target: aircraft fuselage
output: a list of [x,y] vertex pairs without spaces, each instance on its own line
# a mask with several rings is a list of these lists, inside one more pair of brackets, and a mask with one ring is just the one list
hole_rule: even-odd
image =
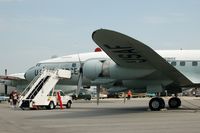
[[[135,68],[131,67],[132,68],[126,67],[122,67],[118,65],[114,62],[103,52],[92,52],[94,53],[75,54],[47,60],[39,62],[37,65],[29,69],[25,74],[25,78],[30,81],[44,68],[53,69],[62,69],[71,70],[72,76],[70,80],[62,80],[57,84],[68,85],[77,85],[80,72],[81,68],[83,72],[83,86],[91,86],[99,84],[109,87],[114,86],[118,86],[130,89],[134,88],[139,89],[145,88],[149,85],[159,85],[166,86],[172,83],[173,81],[167,77],[162,75],[162,73],[152,67],[142,66],[144,67],[139,67],[135,66]],[[165,60],[176,68],[195,83],[200,83],[200,51],[196,50],[167,50],[161,50],[156,52],[162,56]]]

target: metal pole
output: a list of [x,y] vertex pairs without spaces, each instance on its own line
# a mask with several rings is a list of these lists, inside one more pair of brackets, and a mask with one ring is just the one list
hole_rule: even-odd
[[7,76],[7,69],[5,69],[5,76]]
[[98,86],[97,84],[97,107],[99,105],[100,93],[100,89],[101,89],[99,84]]
[[4,84],[5,92],[5,96],[9,95],[7,94],[8,92],[7,93],[8,88],[6,84]]
[[[4,83],[5,95],[7,95],[8,88],[6,82]],[[5,69],[5,76],[7,76],[7,69]]]
[[124,96],[124,105],[126,101],[126,92],[123,92]]

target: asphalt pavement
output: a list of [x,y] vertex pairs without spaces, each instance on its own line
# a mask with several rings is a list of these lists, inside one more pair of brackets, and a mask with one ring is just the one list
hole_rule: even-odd
[[[0,103],[0,133],[104,133],[171,133],[169,132],[177,133],[200,133],[200,98],[190,97],[181,97],[182,103],[181,109],[173,110],[167,108],[161,111],[150,111],[148,108],[148,102],[151,98],[136,98],[129,100],[124,104],[123,99],[105,99],[101,100],[98,107],[95,100],[88,101],[82,100],[75,101],[72,105],[72,109],[64,109],[62,110],[58,108],[54,110],[27,110],[15,109],[11,108],[8,103]],[[165,98],[167,103],[168,98]]]

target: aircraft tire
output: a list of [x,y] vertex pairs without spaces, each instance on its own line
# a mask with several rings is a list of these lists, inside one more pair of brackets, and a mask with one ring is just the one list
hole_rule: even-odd
[[68,109],[71,108],[71,103],[72,105],[71,101],[68,101],[66,105],[67,110]]
[[48,106],[48,109],[53,110],[51,109],[55,109],[55,105],[53,101],[51,101]]
[[151,111],[160,111],[160,109],[165,108],[165,103],[163,99],[159,97],[154,97],[156,98],[152,98],[149,103],[149,107]]
[[168,104],[170,108],[175,109],[181,106],[181,102],[180,98],[176,97],[173,97],[169,99]]
[[159,98],[161,103],[161,109],[165,108],[165,102],[163,98]]

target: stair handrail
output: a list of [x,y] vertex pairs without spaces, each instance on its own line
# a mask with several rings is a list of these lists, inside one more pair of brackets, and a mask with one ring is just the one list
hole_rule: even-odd
[[[52,74],[57,74],[57,70],[46,69],[46,68],[42,70],[41,73],[41,74],[45,73],[43,72],[46,71],[46,76],[52,76]],[[43,80],[43,81],[39,83],[41,84],[38,84],[38,85],[34,90],[30,96],[31,98],[33,95],[37,90],[39,86],[43,83],[44,83],[45,78],[41,80]],[[27,98],[27,100],[28,100],[28,99]]]
[[37,90],[39,86],[43,83],[44,83],[45,77],[44,79],[43,77],[42,82],[40,82],[36,88],[34,90],[30,96],[31,98],[33,95]]
[[30,90],[32,86],[43,73],[45,70],[46,69],[42,69],[38,74],[38,75],[34,77],[34,78],[24,90],[21,94],[21,96],[25,96],[26,93]]

